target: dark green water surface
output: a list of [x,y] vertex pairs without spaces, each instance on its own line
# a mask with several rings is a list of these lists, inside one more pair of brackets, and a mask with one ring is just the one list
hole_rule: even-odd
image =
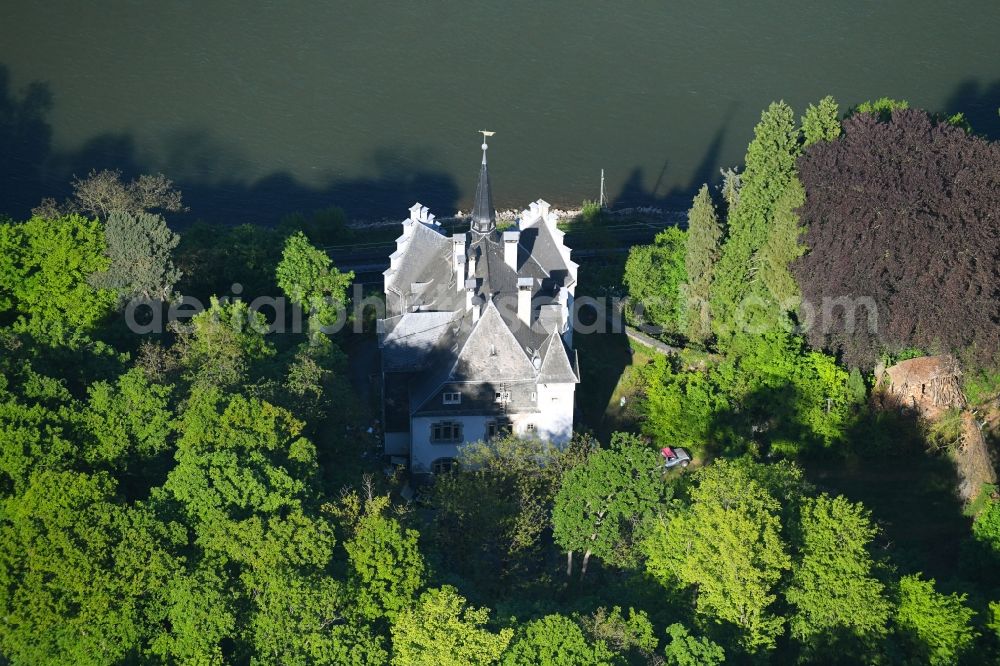
[[675,204],[721,167],[739,163],[760,112],[771,100],[783,98],[801,112],[807,103],[831,93],[845,106],[887,94],[936,111],[965,111],[978,131],[1000,134],[1000,1],[907,0],[819,2],[518,2],[498,3],[166,2],[5,1],[0,6],[0,209],[20,215],[43,194],[61,194],[70,175],[110,166],[133,172],[161,170],[181,184],[195,215],[226,222],[270,219],[282,212],[341,204],[354,216],[401,215],[416,198],[441,215],[468,205],[475,186],[480,128],[492,129],[490,160],[498,207],[520,207],[540,196],[562,206],[597,197],[600,169],[606,170],[608,195],[620,204]]

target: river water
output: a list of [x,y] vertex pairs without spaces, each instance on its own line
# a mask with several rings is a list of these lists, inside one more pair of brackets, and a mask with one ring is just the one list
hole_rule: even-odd
[[417,198],[441,215],[470,206],[479,162],[479,128],[497,131],[490,141],[490,162],[497,207],[518,207],[540,197],[560,206],[598,197],[600,170],[605,169],[608,196],[619,204],[682,205],[700,182],[717,179],[719,167],[738,164],[763,106],[781,97],[800,110],[827,93],[846,105],[888,94],[937,111],[966,111],[978,131],[1000,134],[1000,1],[884,0],[714,2],[681,0],[654,2],[357,3],[212,1],[102,2],[6,0],[0,9],[0,209],[20,215],[43,194],[61,194],[70,175],[112,166],[131,172],[162,171],[180,183],[196,216],[223,222],[265,221],[286,211],[340,204],[356,217],[401,215]]

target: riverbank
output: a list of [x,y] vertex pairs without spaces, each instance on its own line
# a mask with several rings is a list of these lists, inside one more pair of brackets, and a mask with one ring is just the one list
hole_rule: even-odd
[[[655,207],[631,207],[619,209],[604,209],[602,215],[618,220],[629,217],[665,221],[675,224],[686,222],[686,210]],[[347,223],[348,227],[355,230],[377,229],[401,224],[404,218],[400,217],[384,217],[376,219],[352,218]],[[551,212],[557,216],[560,226],[571,225],[582,218],[583,209],[567,209],[551,208]],[[451,216],[435,217],[435,221],[447,227],[467,222],[470,214],[459,209]],[[498,224],[512,223],[520,217],[523,211],[519,209],[506,209],[496,211]]]

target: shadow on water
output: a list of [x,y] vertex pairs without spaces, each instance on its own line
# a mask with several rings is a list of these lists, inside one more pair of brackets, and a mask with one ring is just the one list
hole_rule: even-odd
[[7,68],[0,64],[0,201],[0,211],[20,215],[38,203],[51,184],[45,181],[43,169],[50,156],[52,131],[47,117],[53,106],[53,96],[49,84],[34,81],[18,94],[11,90],[10,76]]
[[963,113],[970,124],[974,132],[993,140],[1000,139],[1000,80],[995,81],[991,84],[983,84],[979,81],[974,79],[966,79],[958,85],[945,104],[944,111],[948,114]]
[[0,64],[0,210],[16,218],[26,218],[44,196],[63,200],[70,192],[72,178],[95,169],[119,169],[127,179],[143,173],[165,172],[183,192],[189,214],[171,215],[171,222],[182,224],[203,218],[219,224],[275,224],[284,214],[340,206],[353,218],[405,217],[406,211],[416,200],[442,213],[456,210],[460,190],[450,175],[422,168],[427,159],[389,149],[376,150],[373,155],[377,173],[369,177],[331,179],[319,186],[304,184],[284,170],[252,181],[239,176],[245,161],[234,147],[225,145],[203,129],[191,129],[175,133],[164,141],[165,165],[151,165],[141,155],[133,136],[115,132],[96,136],[72,152],[55,152],[52,147],[52,129],[48,118],[53,106],[53,94],[48,83],[33,82],[20,92],[11,89],[8,69]]
[[669,158],[664,161],[656,180],[651,188],[645,186],[645,174],[641,168],[633,169],[618,195],[612,199],[612,208],[625,208],[639,206],[649,206],[667,209],[687,209],[694,195],[704,183],[712,186],[721,180],[719,169],[725,166],[720,163],[720,156],[724,140],[737,105],[732,103],[728,109],[721,124],[708,145],[698,165],[687,184],[661,193],[661,185],[666,180],[669,164]]

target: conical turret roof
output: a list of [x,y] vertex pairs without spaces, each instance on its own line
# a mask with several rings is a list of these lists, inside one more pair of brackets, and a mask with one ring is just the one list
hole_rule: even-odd
[[481,233],[489,233],[496,229],[496,216],[490,184],[486,155],[487,146],[484,142],[481,167],[474,205],[472,213],[472,230]]

